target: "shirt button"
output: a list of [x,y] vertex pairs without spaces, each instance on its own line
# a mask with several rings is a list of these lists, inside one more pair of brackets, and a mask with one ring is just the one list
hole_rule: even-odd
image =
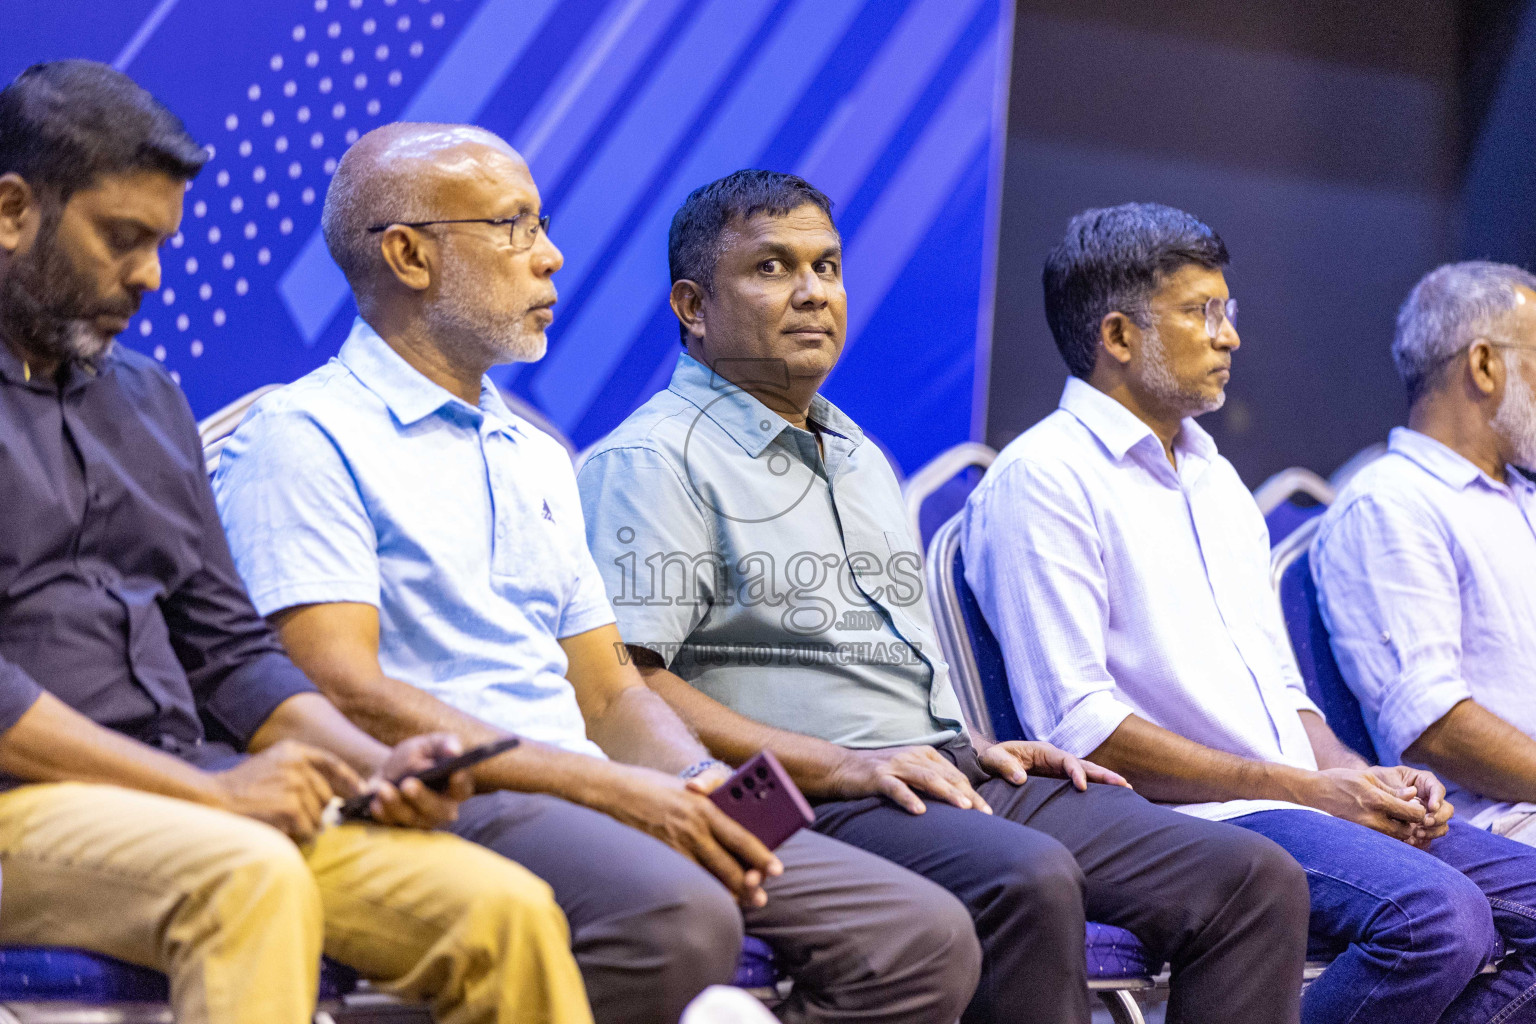
[[1384,644],[1390,643],[1392,638],[1390,631],[1383,630],[1380,635],[1381,642]]

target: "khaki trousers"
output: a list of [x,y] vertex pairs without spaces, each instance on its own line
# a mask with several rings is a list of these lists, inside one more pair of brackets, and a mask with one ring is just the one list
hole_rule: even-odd
[[450,835],[356,824],[329,828],[305,849],[260,822],[187,802],[110,786],[66,783],[29,785],[0,795],[1,943],[80,947],[166,972],[178,1024],[308,1024],[313,1016],[320,950],[375,980],[384,991],[430,1002],[440,1024],[536,1022],[591,1024],[590,1010],[572,954],[567,924],[548,886],[516,863]]

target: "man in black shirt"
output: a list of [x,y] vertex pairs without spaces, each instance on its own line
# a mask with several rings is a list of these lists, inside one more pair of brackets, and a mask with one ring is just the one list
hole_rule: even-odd
[[[0,93],[0,785],[0,858],[5,874],[0,942],[82,947],[167,971],[178,1022],[299,1022],[312,1016],[320,948],[398,992],[432,1000],[441,1021],[591,1021],[564,922],[547,886],[510,861],[450,836],[423,831],[450,820],[472,783],[462,774],[443,797],[413,781],[386,783],[458,750],[452,735],[418,736],[390,750],[351,725],[297,670],[251,605],[232,564],[204,472],[195,425],[180,391],[156,363],[112,343],[160,278],[157,249],[179,229],[184,187],[207,159],[176,118],[126,78],[100,64],[70,61],[32,67]],[[373,789],[372,813],[379,824],[322,825],[328,801]]]

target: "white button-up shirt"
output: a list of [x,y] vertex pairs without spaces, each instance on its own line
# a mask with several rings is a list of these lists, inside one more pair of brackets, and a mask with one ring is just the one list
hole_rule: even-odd
[[[1311,558],[1323,616],[1341,672],[1361,703],[1364,719],[1383,758],[1392,763],[1432,724],[1468,697],[1529,735],[1536,737],[1536,485],[1511,468],[1501,485],[1451,449],[1418,432],[1399,427],[1390,434],[1389,453],[1356,474],[1323,519]],[[1482,826],[1512,807],[1465,790],[1446,778],[1450,798],[1464,818]]]
[[[1078,378],[1070,378],[1057,411],[1007,445],[968,502],[963,540],[967,579],[1003,649],[1015,705],[1025,732],[1082,757],[1092,753],[1132,713],[1208,747],[1256,760],[1316,769],[1314,754],[1298,712],[1318,709],[1307,697],[1268,578],[1269,542],[1264,520],[1246,487],[1204,430],[1187,418],[1175,442],[1176,470],[1152,429],[1119,403]],[[1276,801],[1239,800],[1179,807],[1201,817],[1219,819],[1297,805]]]

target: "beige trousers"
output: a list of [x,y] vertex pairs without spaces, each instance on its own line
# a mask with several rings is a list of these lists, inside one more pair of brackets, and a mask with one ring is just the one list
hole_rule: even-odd
[[0,942],[80,947],[163,971],[170,977],[171,1000],[178,1024],[307,1024],[312,1019],[321,949],[401,997],[429,1000],[440,1024],[536,1022],[590,1024],[591,1014],[570,948],[567,924],[548,886],[516,863],[451,835],[355,824],[329,828],[305,849],[260,822],[186,802],[110,786],[69,783],[26,786],[0,795],[0,865],[3,869]]

